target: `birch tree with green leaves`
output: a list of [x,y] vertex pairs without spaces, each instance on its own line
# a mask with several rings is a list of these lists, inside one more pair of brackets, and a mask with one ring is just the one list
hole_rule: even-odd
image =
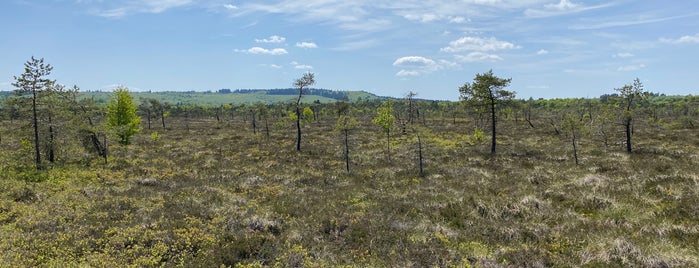
[[137,114],[137,107],[134,103],[133,98],[126,87],[118,87],[114,92],[107,106],[107,126],[113,130],[119,138],[119,142],[124,145],[129,144],[132,136],[141,131],[140,126],[141,119]]
[[390,144],[390,137],[391,129],[396,119],[395,119],[393,107],[390,99],[381,104],[381,105],[377,110],[377,115],[372,121],[372,123],[380,127],[386,133],[387,141],[387,158],[389,162],[391,161]]

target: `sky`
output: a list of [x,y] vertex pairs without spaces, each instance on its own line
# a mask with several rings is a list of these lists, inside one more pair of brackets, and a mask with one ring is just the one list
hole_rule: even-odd
[[670,95],[699,94],[699,0],[662,1],[658,0],[402,0],[267,0],[263,1],[215,0],[1,0],[0,8],[0,90],[14,90],[11,84],[23,71],[25,62],[32,57],[43,58],[55,68],[49,77],[69,86],[76,85],[83,90],[110,90],[119,84],[133,91],[170,91],[266,88],[289,88],[295,79],[310,71],[316,74],[316,87],[337,90],[363,90],[384,96],[403,97],[411,91],[426,99],[459,100],[459,87],[491,69],[499,77],[513,79],[507,90],[515,91],[518,98],[599,97],[640,78],[647,90]]

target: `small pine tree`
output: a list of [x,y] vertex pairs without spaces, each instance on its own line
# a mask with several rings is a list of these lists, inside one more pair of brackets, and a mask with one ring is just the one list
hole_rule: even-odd
[[632,121],[634,117],[636,109],[640,102],[646,98],[650,94],[644,89],[643,85],[637,77],[631,85],[625,85],[623,88],[614,89],[619,92],[619,97],[621,98],[622,106],[622,112],[623,124],[625,128],[626,140],[626,152],[630,154],[632,151]]
[[296,79],[293,84],[298,90],[298,98],[296,99],[295,112],[296,118],[295,116],[297,131],[297,135],[296,150],[300,152],[301,150],[301,115],[302,117],[301,110],[301,99],[303,95],[305,90],[310,86],[314,85],[316,83],[314,73],[309,72],[304,74],[301,78]]
[[46,78],[54,68],[49,64],[45,64],[43,58],[37,59],[32,56],[30,60],[25,63],[25,72],[21,75],[19,77],[15,76],[12,85],[17,88],[16,93],[21,96],[27,94],[31,94],[29,98],[31,100],[32,114],[32,124],[34,132],[33,142],[34,140],[35,164],[37,170],[42,168],[40,149],[39,124],[38,117],[38,95],[46,89],[47,86],[54,81]]
[[485,108],[487,108],[480,111],[486,111],[491,117],[491,154],[495,155],[496,149],[496,125],[497,121],[496,110],[500,106],[502,102],[513,99],[515,96],[515,92],[502,89],[510,85],[511,78],[503,79],[494,75],[492,69],[486,73],[482,74],[477,74],[473,83],[465,83],[459,90],[462,99],[466,101],[471,102],[475,105]]
[[344,155],[346,167],[346,171],[350,173],[350,159],[349,152],[350,154],[349,137],[349,132],[354,129],[357,128],[359,124],[357,120],[353,118],[348,115],[341,115],[338,119],[337,124],[336,122],[335,130],[341,132],[344,137]]

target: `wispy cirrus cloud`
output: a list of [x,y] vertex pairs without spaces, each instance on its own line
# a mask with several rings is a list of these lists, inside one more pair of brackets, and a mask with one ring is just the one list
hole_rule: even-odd
[[557,16],[569,14],[604,8],[612,6],[611,3],[604,4],[591,6],[586,6],[583,4],[573,2],[569,0],[560,0],[560,2],[553,4],[549,3],[544,5],[543,8],[529,8],[524,11],[525,16],[530,17],[536,18]]
[[403,70],[398,71],[396,74],[396,76],[402,77],[407,76],[419,76],[421,73],[417,71],[413,70],[412,71],[406,70],[403,69]]
[[273,35],[268,38],[262,39],[255,39],[255,42],[258,43],[281,43],[285,42],[286,38],[277,35]]
[[260,64],[260,66],[265,67],[271,68],[274,69],[279,69],[283,68],[283,66],[275,64]]
[[504,59],[498,55],[481,52],[472,52],[468,54],[464,56],[465,55],[456,55],[455,57],[458,61],[463,62],[490,62],[501,61]]
[[306,65],[300,64],[293,67],[296,69],[301,69],[308,70],[313,69],[313,66],[309,65]]
[[675,39],[663,38],[659,38],[660,42],[674,44],[699,44],[699,34],[694,34],[696,35],[686,35]]
[[253,48],[242,50],[238,49],[234,50],[236,52],[250,54],[273,55],[281,55],[288,54],[287,50],[283,48],[279,48],[267,49],[260,47],[251,47]]
[[634,57],[634,54],[626,52],[622,52],[612,55],[613,58],[629,58]]
[[444,21],[450,23],[456,24],[460,24],[465,23],[469,21],[467,18],[460,16],[443,15],[434,13],[426,13],[418,14],[413,13],[409,14],[406,14],[402,17],[408,20],[415,21],[424,23],[435,22],[440,22]]
[[512,43],[505,41],[500,41],[493,37],[489,38],[485,38],[475,37],[466,36],[450,42],[448,46],[440,49],[444,52],[448,52],[477,51],[493,51],[510,49],[514,49],[519,47]]
[[346,42],[338,45],[332,48],[333,50],[340,51],[349,51],[363,49],[371,47],[378,45],[380,41],[376,39],[367,39],[365,40],[359,40]]
[[[170,9],[188,6],[196,4],[196,1],[192,0],[134,0],[130,1],[111,1],[103,3],[99,1],[96,2],[102,5],[90,8],[89,11],[93,15],[110,18],[118,18],[138,13],[161,13]],[[94,4],[93,1],[80,1],[77,3],[88,4]]]
[[624,72],[635,71],[640,70],[646,68],[646,65],[644,64],[633,64],[631,65],[627,65],[618,67],[617,70],[617,71]]
[[296,47],[303,48],[318,48],[317,44],[316,44],[312,42],[297,42],[296,45]]
[[598,22],[588,21],[584,23],[571,26],[570,29],[575,30],[595,30],[611,28],[631,26],[639,25],[656,23],[679,19],[686,18],[695,15],[680,15],[682,16],[659,17],[649,17],[645,16],[638,18],[639,17],[633,18],[628,17],[622,18],[618,18],[614,20],[600,21]]
[[290,61],[290,65],[292,65],[294,69],[310,70],[313,69],[313,66],[305,64],[300,64],[300,63],[296,61],[292,61],[291,63]]
[[239,9],[237,6],[230,4],[224,4],[223,6],[226,10],[231,11],[235,11]]

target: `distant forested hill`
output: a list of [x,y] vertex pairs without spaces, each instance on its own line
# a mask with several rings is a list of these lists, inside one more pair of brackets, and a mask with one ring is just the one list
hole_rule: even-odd
[[[290,88],[288,89],[273,89],[269,90],[259,89],[240,89],[236,90],[224,89],[213,92],[186,91],[182,92],[171,91],[165,92],[132,92],[133,96],[138,99],[156,99],[162,102],[167,102],[173,104],[180,104],[210,106],[218,106],[224,104],[231,104],[271,103],[286,102],[294,100],[298,94],[296,89]],[[342,100],[350,102],[354,102],[362,100],[374,100],[382,98],[374,94],[363,91],[338,91],[323,89],[309,89],[304,95],[302,101],[308,103],[313,102],[330,103]],[[106,103],[111,95],[111,91],[104,91],[100,92],[81,92],[82,98],[92,98],[98,103]]]

